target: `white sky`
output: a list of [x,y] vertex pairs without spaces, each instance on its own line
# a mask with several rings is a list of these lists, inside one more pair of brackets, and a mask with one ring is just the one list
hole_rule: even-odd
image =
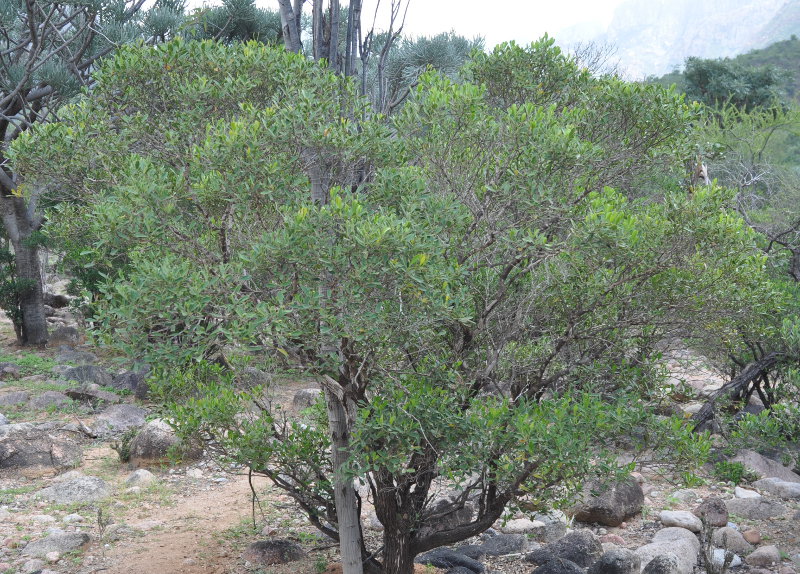
[[[612,17],[614,8],[624,0],[410,0],[404,32],[409,36],[428,36],[452,30],[461,35],[470,38],[479,35],[485,37],[488,48],[502,41],[514,40],[522,44],[527,44],[539,38],[546,32],[552,36],[568,26],[591,21],[597,22],[605,28]],[[370,27],[377,0],[364,0],[362,15],[362,28]],[[257,0],[258,5],[277,10],[277,0]],[[375,28],[382,28],[386,21],[379,18]],[[391,0],[382,0],[382,5],[387,6]]]

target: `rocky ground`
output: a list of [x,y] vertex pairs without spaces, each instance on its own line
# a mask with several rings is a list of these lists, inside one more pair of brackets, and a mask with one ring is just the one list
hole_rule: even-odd
[[[219,574],[252,572],[277,574],[335,572],[336,547],[310,527],[288,498],[242,468],[223,468],[203,457],[181,465],[164,463],[163,452],[172,439],[163,423],[145,421],[154,416],[142,393],[141,378],[136,373],[115,371],[82,342],[65,311],[52,311],[56,335],[52,348],[34,351],[15,347],[11,326],[4,320],[0,328],[0,573],[85,574]],[[615,526],[598,523],[588,503],[579,521],[558,513],[548,516],[521,512],[508,517],[485,535],[456,550],[442,549],[422,558],[433,566],[419,567],[420,572],[446,571],[456,574],[475,572],[513,573],[582,572],[589,574],[637,573],[652,557],[658,557],[644,572],[706,572],[704,565],[694,563],[700,553],[700,514],[717,521],[716,543],[736,552],[734,572],[791,574],[800,571],[800,476],[758,454],[744,452],[739,460],[768,479],[742,485],[720,482],[710,471],[687,485],[644,468],[634,475],[635,480],[592,502],[602,515],[626,514],[631,503],[637,511]],[[676,381],[707,393],[722,383],[703,369],[686,369],[675,362]],[[287,380],[276,389],[276,398],[290,410],[309,384]],[[124,464],[112,446],[119,446],[122,431],[145,427],[131,445],[131,462]],[[373,529],[379,526],[367,507],[364,523]],[[654,567],[667,554],[671,557],[657,571]],[[379,537],[378,531],[370,529],[367,536]],[[266,565],[274,560],[288,563]]]

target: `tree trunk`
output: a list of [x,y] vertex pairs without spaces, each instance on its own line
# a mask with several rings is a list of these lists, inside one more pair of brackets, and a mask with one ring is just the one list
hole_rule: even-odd
[[355,62],[356,54],[358,50],[361,12],[361,0],[351,0],[348,13],[348,21],[346,39],[346,44],[344,58],[344,74],[347,76],[355,75]]
[[407,528],[405,528],[400,524],[390,524],[384,525],[385,529],[383,540],[385,544],[383,555],[383,570],[384,574],[412,574],[414,570],[414,566],[410,535]]
[[340,7],[339,0],[331,0],[329,24],[330,32],[328,47],[327,45],[328,52],[329,68],[337,72],[340,72],[338,57],[338,41],[339,37],[340,11]]
[[363,565],[361,552],[362,542],[358,499],[352,478],[347,477],[343,470],[349,457],[349,426],[344,405],[341,396],[331,391],[326,384],[325,390],[332,452],[331,453],[335,475],[334,480],[335,505],[337,514],[340,552],[343,574],[363,574]]
[[287,50],[300,54],[301,49],[299,20],[300,14],[296,14],[291,2],[291,0],[278,0],[282,26],[283,39]]
[[18,336],[20,344],[41,345],[47,342],[48,336],[47,326],[44,309],[42,277],[37,245],[29,243],[32,233],[38,229],[38,222],[27,205],[24,198],[12,195],[3,195],[1,200],[3,224],[15,253],[16,279],[26,287],[19,292],[20,309],[22,314],[22,328]]

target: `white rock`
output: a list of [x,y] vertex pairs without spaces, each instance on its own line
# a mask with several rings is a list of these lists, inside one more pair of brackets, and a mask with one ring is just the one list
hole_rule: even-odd
[[[713,563],[717,568],[721,568],[725,560],[726,550],[717,548],[719,549],[714,549],[713,558]],[[742,563],[742,559],[738,555],[734,554],[731,562],[728,566],[734,568],[740,566]]]
[[751,498],[759,498],[762,496],[757,492],[742,488],[738,486],[734,490],[734,494],[736,498],[746,499]]
[[83,516],[79,514],[70,514],[65,516],[62,520],[63,522],[68,524],[73,523],[82,522],[85,520]]
[[51,551],[53,552],[48,552],[45,557],[46,561],[51,564],[59,561],[61,557],[60,553],[56,551]]
[[700,532],[702,529],[702,523],[699,517],[688,511],[673,511],[665,510],[661,512],[659,517],[662,524],[666,527],[675,527],[684,528],[692,532]]
[[762,490],[779,497],[785,499],[800,498],[800,483],[786,481],[779,478],[772,477],[770,478],[760,479],[753,483],[753,485]]
[[192,468],[188,470],[187,469],[186,476],[189,478],[195,479],[199,479],[203,477],[203,473],[201,469],[197,468]]
[[540,521],[523,518],[519,519],[514,519],[509,521],[504,524],[496,524],[495,527],[502,532],[508,534],[524,534],[544,528],[546,524]]
[[146,486],[155,482],[156,478],[151,472],[145,469],[139,469],[129,474],[125,481],[128,486]]

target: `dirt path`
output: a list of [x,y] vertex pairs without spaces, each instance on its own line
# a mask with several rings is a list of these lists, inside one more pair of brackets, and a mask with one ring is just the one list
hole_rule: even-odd
[[[194,492],[189,497],[182,497],[174,506],[148,509],[141,513],[147,518],[138,518],[134,515],[128,524],[144,535],[118,542],[106,550],[104,559],[98,545],[88,551],[95,556],[94,563],[81,572],[102,572],[109,574],[222,574],[230,572],[229,566],[237,561],[231,554],[230,545],[219,535],[225,530],[236,526],[250,518],[250,506],[251,492],[247,477],[237,476],[225,484]],[[264,487],[264,479],[258,479],[257,487]]]

